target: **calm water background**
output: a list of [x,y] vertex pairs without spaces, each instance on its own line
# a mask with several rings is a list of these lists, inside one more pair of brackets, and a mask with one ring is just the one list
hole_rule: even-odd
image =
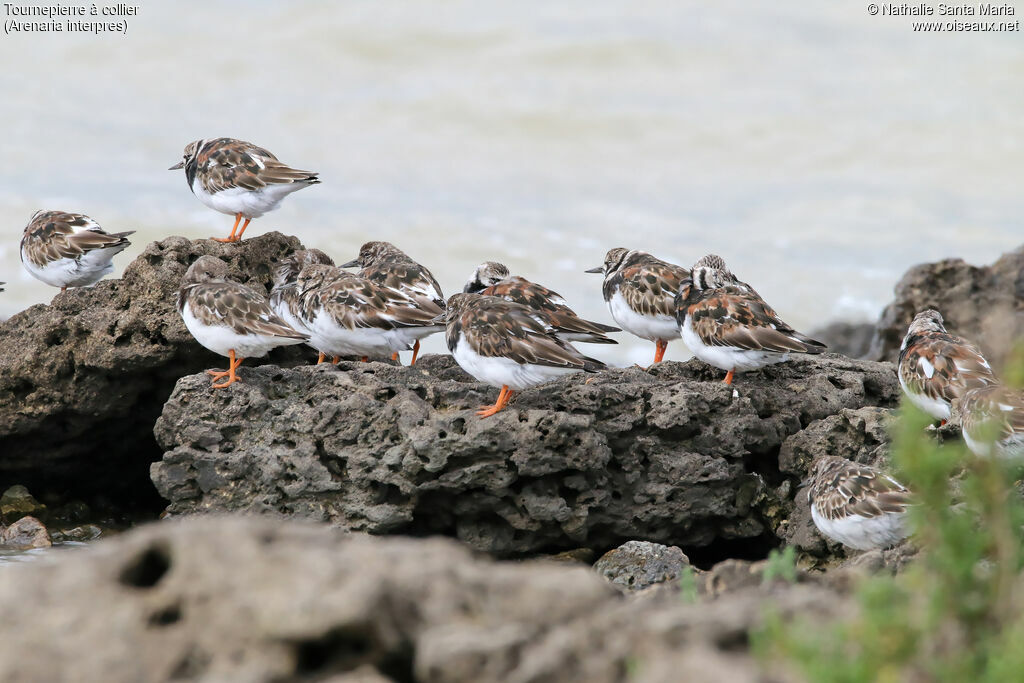
[[[323,183],[286,199],[281,209],[253,222],[248,235],[278,229],[345,261],[368,239],[389,239],[433,269],[447,292],[458,291],[478,261],[494,259],[559,291],[585,316],[609,322],[597,276],[583,274],[612,246],[637,247],[686,265],[710,250],[719,253],[792,324],[806,331],[833,319],[874,319],[907,266],[951,255],[986,264],[1023,241],[1024,47],[1021,34],[919,34],[911,31],[909,18],[869,17],[863,3],[682,2],[678,0],[484,3],[472,2],[179,2],[146,0],[124,35],[0,34],[0,120],[3,124],[0,217],[6,237],[0,240],[0,318],[51,298],[55,292],[20,269],[17,241],[30,214],[41,207],[85,212],[111,231],[136,229],[133,246],[117,260],[122,268],[151,241],[175,234],[194,238],[228,234],[232,219],[202,206],[189,192],[182,173],[166,171],[191,139],[224,135],[255,141],[295,166],[321,172]],[[589,349],[614,362],[650,361],[654,346],[620,334],[621,346]],[[667,357],[688,356],[678,341]],[[436,336],[427,350],[444,348]]]

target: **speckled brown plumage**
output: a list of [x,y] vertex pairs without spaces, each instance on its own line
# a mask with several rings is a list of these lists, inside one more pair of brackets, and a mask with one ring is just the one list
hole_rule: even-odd
[[908,489],[891,477],[877,469],[866,465],[860,465],[840,457],[826,456],[817,460],[811,473],[807,498],[823,517],[830,520],[836,520],[856,515],[867,518],[877,517],[890,513],[903,513],[912,500]]
[[59,211],[37,211],[31,218],[24,231],[21,243],[22,258],[39,267],[63,258],[77,260],[89,252],[98,249],[114,249],[121,250],[131,244],[126,238],[135,232],[106,233],[94,220],[82,214]]
[[194,141],[185,146],[183,163],[190,188],[197,179],[205,191],[211,195],[221,191],[236,188],[253,191],[262,189],[269,185],[298,183],[315,184],[319,181],[316,173],[293,168],[279,161],[276,156],[267,150],[254,144],[233,138],[223,137]]
[[604,274],[603,295],[606,302],[610,301],[616,292],[620,293],[630,308],[641,315],[664,315],[671,316],[675,314],[674,299],[681,282],[690,276],[687,269],[664,261],[642,251],[614,248],[607,252],[603,266]]
[[978,455],[988,455],[990,451],[990,444],[994,443],[998,452],[1002,454],[1016,457],[1024,455],[1024,391],[1011,389],[1001,385],[990,385],[967,390],[959,402],[959,408],[962,431],[965,440],[973,452]]
[[360,267],[359,275],[383,286],[400,291],[411,298],[426,311],[438,315],[444,310],[445,300],[439,284],[429,269],[412,259],[404,252],[391,243],[383,241],[370,241],[361,246],[358,257],[342,265],[342,267]]

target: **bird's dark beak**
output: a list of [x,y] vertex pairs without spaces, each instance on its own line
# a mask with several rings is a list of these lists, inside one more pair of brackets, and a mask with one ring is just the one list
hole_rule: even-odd
[[430,323],[434,325],[445,324],[446,315],[443,311],[441,314],[430,320]]
[[176,164],[168,168],[168,170],[178,170],[183,168],[184,166],[184,161],[181,161]]
[[591,273],[598,274],[603,273],[604,269],[604,267],[603,266],[599,266],[594,268],[588,269],[583,272],[587,273]]
[[344,268],[348,268],[355,267],[359,265],[359,260],[360,259],[356,258],[340,265],[339,267]]

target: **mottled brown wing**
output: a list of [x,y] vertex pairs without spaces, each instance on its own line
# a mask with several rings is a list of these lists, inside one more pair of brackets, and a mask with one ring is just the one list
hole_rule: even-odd
[[239,334],[258,334],[297,339],[307,339],[306,335],[301,334],[289,326],[272,310],[264,297],[244,285],[230,282],[208,282],[189,285],[182,290],[182,296],[187,297],[193,314],[204,324],[224,324]]
[[745,286],[731,285],[710,291],[686,309],[693,330],[706,345],[725,346],[747,350],[760,350],[781,353],[791,352],[820,353],[825,347],[821,343],[810,339],[794,330],[779,318],[770,307]]
[[605,283],[605,299],[609,300],[617,289],[631,309],[643,315],[660,315],[675,316],[674,300],[682,281],[689,277],[689,270],[659,260],[649,256],[624,267]]
[[96,222],[82,214],[57,211],[42,211],[35,214],[26,228],[22,241],[27,256],[34,265],[40,266],[64,258],[77,259],[92,250],[124,245],[133,231],[111,234],[104,232]]
[[952,402],[971,389],[995,384],[997,379],[978,348],[964,339],[940,332],[930,332],[911,338],[901,352],[899,362],[900,377],[912,392],[937,400]]
[[407,263],[390,263],[385,266],[370,266],[361,270],[359,275],[375,283],[391,289],[395,289],[414,300],[416,304],[435,317],[444,311],[445,301],[439,284],[432,274],[426,267],[414,262]]
[[298,181],[314,179],[317,174],[307,171],[294,169],[280,162],[274,155],[264,148],[228,138],[221,138],[205,144],[197,155],[197,165],[201,172],[200,176],[205,190],[212,194],[226,189],[239,188],[252,191],[260,189],[272,184],[285,184]]
[[910,492],[904,487],[889,476],[865,468],[847,469],[839,480],[835,489],[839,497],[846,500],[846,511],[850,514],[855,514],[870,518],[885,514],[903,512],[910,503]]
[[458,319],[458,329],[472,348],[479,354],[486,357],[505,357],[521,364],[584,369],[587,359],[571,346],[555,337],[550,329],[537,320],[526,307],[494,297],[486,297],[475,305],[468,307]]
[[391,329],[410,327],[434,326],[433,319],[440,314],[440,310],[425,310],[409,297],[394,289],[382,286],[358,275],[341,271],[334,280],[320,289],[317,295],[321,304],[338,323],[349,329],[364,328]]
[[[543,286],[520,277],[513,277],[483,290],[480,294],[500,297],[507,301],[519,304],[543,314],[545,321],[560,332],[576,334],[585,334],[596,335],[595,341],[605,341],[604,333],[621,331],[618,328],[582,319],[569,307],[561,295]],[[614,340],[606,339],[611,344]]]

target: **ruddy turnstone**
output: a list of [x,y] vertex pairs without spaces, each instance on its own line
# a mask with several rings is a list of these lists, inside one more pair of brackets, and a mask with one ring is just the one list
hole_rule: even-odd
[[489,261],[479,265],[463,289],[464,293],[475,293],[497,297],[526,306],[546,324],[556,329],[560,339],[573,342],[616,344],[615,340],[608,338],[605,334],[622,330],[615,327],[582,319],[570,308],[564,298],[556,292],[518,276],[511,276],[507,267],[500,263]]
[[[334,262],[328,255],[317,249],[297,251],[278,262],[274,269],[273,286],[269,296],[269,304],[274,311],[287,325],[300,332],[309,333],[302,316],[299,292],[297,282],[299,274],[305,265],[314,264],[334,266]],[[326,355],[321,352],[317,363],[322,363]]]
[[239,380],[235,372],[245,357],[262,357],[275,347],[305,343],[308,337],[292,328],[276,315],[263,295],[241,284],[227,280],[227,264],[214,256],[202,256],[191,265],[184,276],[178,298],[178,309],[188,330],[202,346],[218,354],[230,358],[228,371],[208,370],[214,381],[227,377],[227,382],[211,384],[215,388],[223,388]]
[[[212,238],[221,242],[235,242],[240,240],[251,220],[277,208],[282,200],[293,192],[320,182],[317,173],[292,168],[278,160],[274,154],[251,143],[231,138],[222,137],[213,139],[202,139],[191,142],[184,149],[183,160],[168,170],[185,169],[187,183],[195,195],[201,202],[219,212],[236,216],[231,235],[226,238]],[[245,221],[239,232],[237,227],[244,216]]]
[[910,503],[910,492],[895,479],[872,467],[857,464],[841,457],[823,456],[815,462],[809,475],[807,493],[813,521],[821,533],[830,539],[858,550],[885,548],[896,544],[909,535],[906,520],[907,507]]
[[415,334],[421,334],[426,327],[438,332],[443,327],[440,321],[434,321],[441,313],[426,310],[410,297],[395,289],[381,285],[357,274],[345,271],[333,266],[312,264],[302,267],[297,282],[300,317],[310,336],[310,344],[322,354],[333,356],[336,363],[340,356],[357,355],[365,361],[372,357],[391,355],[397,351],[410,349]]
[[1024,392],[1010,389],[1000,385],[991,385],[967,390],[958,403],[963,438],[967,446],[976,456],[985,457],[993,454],[1015,458],[1024,457]]
[[585,356],[567,342],[557,336],[554,329],[541,323],[530,308],[492,296],[462,293],[449,297],[445,314],[447,346],[460,366],[479,381],[502,388],[494,405],[483,407],[476,413],[482,418],[494,415],[507,405],[513,393],[547,382],[557,377],[577,371],[596,372],[606,367],[603,362]]
[[[362,245],[358,256],[340,267],[360,267],[359,275],[377,284],[399,291],[407,296],[433,318],[440,316],[445,309],[445,301],[440,286],[430,271],[389,242],[371,241]],[[423,326],[405,327],[401,333],[412,344],[413,354],[410,365],[415,365],[420,347],[420,340],[443,329],[443,327]],[[398,360],[397,350],[391,359]]]
[[916,314],[901,345],[898,366],[899,381],[908,399],[919,408],[944,424],[949,420],[952,402],[970,389],[996,384],[997,379],[978,348],[965,339],[947,333],[940,313],[932,308]]
[[112,258],[130,245],[127,237],[135,232],[107,233],[92,219],[82,214],[59,211],[37,211],[31,218],[24,231],[20,246],[21,259],[26,270],[35,278],[65,291],[67,287],[80,287],[93,285],[106,275],[113,271]]
[[790,353],[818,354],[824,351],[827,346],[796,331],[780,319],[773,309],[747,284],[739,281],[725,266],[724,261],[719,256],[707,255],[694,265],[690,277],[683,280],[676,298],[678,322],[684,341],[697,358],[711,365],[727,371],[724,383],[731,384],[735,373],[753,370],[788,360]]
[[681,282],[690,275],[687,269],[661,260],[643,251],[614,248],[607,252],[603,265],[584,271],[590,273],[604,273],[603,294],[614,321],[625,330],[636,336],[656,343],[655,364],[663,359],[669,341],[680,337],[679,327],[676,321],[674,299]]

